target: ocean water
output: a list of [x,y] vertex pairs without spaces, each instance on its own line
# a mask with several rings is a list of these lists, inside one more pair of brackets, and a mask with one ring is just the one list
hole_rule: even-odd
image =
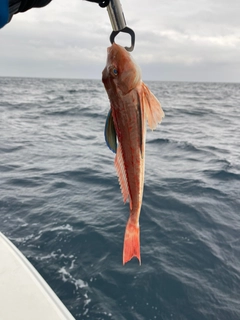
[[109,108],[108,99],[101,81],[81,80],[0,78],[0,230],[17,246],[36,268],[71,312],[76,319],[154,320],[240,320],[240,84],[161,82],[146,82],[159,99],[165,112],[165,118],[155,131],[147,131],[146,154],[145,187],[140,221],[142,266],[138,266],[136,258],[122,267],[122,249],[125,226],[129,213],[128,203],[124,206],[114,167],[114,155],[106,146],[103,133],[105,121]]

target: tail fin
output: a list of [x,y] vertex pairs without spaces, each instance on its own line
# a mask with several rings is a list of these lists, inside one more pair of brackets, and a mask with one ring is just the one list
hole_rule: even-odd
[[123,254],[123,265],[134,257],[137,257],[139,261],[140,266],[141,265],[140,250],[140,230],[139,225],[134,224],[134,223],[129,219],[126,227],[124,239]]

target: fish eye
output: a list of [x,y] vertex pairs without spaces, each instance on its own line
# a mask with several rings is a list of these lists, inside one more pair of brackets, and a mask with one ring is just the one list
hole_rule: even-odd
[[118,72],[116,68],[114,68],[113,71],[113,73],[115,76],[118,75]]

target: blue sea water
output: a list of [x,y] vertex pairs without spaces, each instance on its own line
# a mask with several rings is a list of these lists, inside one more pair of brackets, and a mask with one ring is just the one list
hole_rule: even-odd
[[142,266],[134,259],[122,267],[122,249],[125,226],[129,213],[128,203],[124,206],[114,167],[114,155],[106,146],[103,133],[105,121],[109,108],[108,99],[101,81],[83,80],[0,78],[0,230],[17,246],[36,268],[71,312],[76,319],[154,320],[240,320],[240,88],[240,84],[161,82],[148,82],[149,87],[159,99],[165,112],[165,118],[155,131],[147,131],[146,154],[145,187],[140,221],[141,229],[141,248]]

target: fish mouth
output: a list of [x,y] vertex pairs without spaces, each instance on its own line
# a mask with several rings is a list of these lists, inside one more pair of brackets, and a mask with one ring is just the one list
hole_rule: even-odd
[[108,56],[112,54],[112,53],[115,48],[116,44],[114,43],[113,42],[112,46],[111,46],[107,48],[107,52]]
[[105,83],[109,80],[109,70],[108,66],[111,65],[113,59],[114,60],[116,56],[116,44],[114,43],[113,42],[112,46],[108,47],[107,50],[107,62],[106,66],[102,72],[102,82]]

